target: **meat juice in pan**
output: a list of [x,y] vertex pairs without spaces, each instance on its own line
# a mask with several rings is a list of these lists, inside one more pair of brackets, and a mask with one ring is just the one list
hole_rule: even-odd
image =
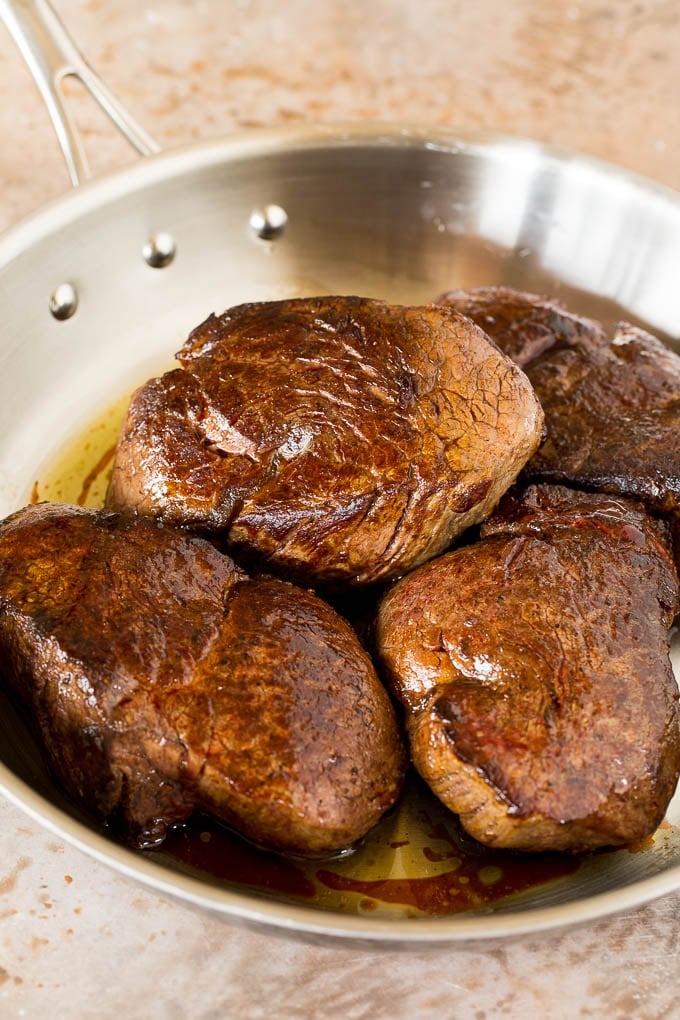
[[[532,893],[546,883],[573,875],[593,858],[607,858],[609,851],[583,856],[552,853],[531,856],[487,849],[465,836],[454,818],[414,774],[410,774],[400,804],[367,835],[355,852],[343,858],[306,861],[287,858],[253,846],[209,817],[199,817],[170,835],[159,849],[144,852],[163,865],[224,883],[227,887],[252,890],[279,900],[345,912],[384,916],[444,916],[468,911],[492,909],[497,904]],[[129,399],[128,393],[107,408],[100,417],[74,438],[43,472],[33,486],[31,501],[47,499],[100,507],[105,494],[117,433]],[[663,838],[669,823],[663,823],[655,839]],[[618,853],[635,852],[637,846]]]

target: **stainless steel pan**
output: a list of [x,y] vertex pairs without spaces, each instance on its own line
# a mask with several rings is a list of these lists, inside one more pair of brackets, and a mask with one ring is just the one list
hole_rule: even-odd
[[[156,145],[117,104],[78,54],[45,0],[0,0],[0,12],[30,61],[55,122],[75,185],[87,176],[86,162],[61,100],[59,85],[65,74],[77,74],[145,158],[124,171],[79,187],[0,238],[0,516],[25,503],[67,445],[142,379],[167,364],[193,325],[235,302],[318,293],[358,293],[406,303],[427,301],[445,288],[500,283],[561,295],[576,310],[613,324],[620,316],[642,322],[675,344],[680,334],[680,195],[607,165],[515,138],[409,127],[298,128],[254,133],[155,155]],[[680,888],[680,797],[673,800],[666,823],[644,848],[590,856],[549,883],[530,879],[536,863],[526,861],[524,892],[472,901],[464,912],[439,916],[365,893],[377,871],[406,888],[451,868],[421,854],[441,818],[424,815],[418,792],[386,824],[373,846],[348,867],[365,892],[327,900],[242,874],[231,878],[216,866],[191,866],[172,853],[138,854],[109,840],[67,801],[45,767],[19,710],[4,696],[0,713],[0,787],[5,795],[49,828],[116,869],[162,890],[230,917],[310,934],[417,944],[499,936],[593,918]],[[411,839],[410,859],[402,848]]]

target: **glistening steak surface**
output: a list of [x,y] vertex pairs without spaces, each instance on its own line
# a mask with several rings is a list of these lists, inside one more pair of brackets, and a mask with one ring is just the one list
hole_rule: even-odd
[[680,358],[646,331],[622,322],[611,341],[598,323],[571,314],[557,301],[504,288],[490,287],[445,293],[438,300],[470,317],[514,360],[524,368],[544,408],[547,440],[526,467],[523,477],[528,480],[565,483],[584,488],[640,497],[658,512],[680,511]]
[[322,297],[239,306],[198,326],[177,357],[183,367],[146,383],[133,397],[119,441],[106,504],[112,509],[130,510],[224,538],[231,549],[243,551],[268,567],[307,583],[338,585],[371,583],[396,576],[442,551],[466,528],[487,516],[537,447],[542,429],[542,411],[523,373],[473,324],[449,308],[395,306],[357,297]]
[[491,846],[531,850],[585,850],[643,838],[656,829],[674,792],[680,766],[680,736],[676,685],[669,661],[669,627],[679,607],[678,586],[666,527],[633,501],[538,485],[520,496],[508,496],[482,529],[482,539],[436,559],[403,579],[386,595],[379,609],[377,643],[383,666],[395,692],[405,705],[413,762],[440,799],[461,818],[462,825],[476,839]]
[[210,544],[144,519],[51,504],[27,507],[0,523],[0,667],[32,710],[53,768],[70,794],[106,818],[114,818],[141,844],[160,841],[171,824],[185,820],[196,809],[208,810],[256,842],[281,850],[317,854],[349,846],[364,834],[397,799],[404,771],[404,754],[391,703],[350,627],[319,598],[280,580],[251,580]]

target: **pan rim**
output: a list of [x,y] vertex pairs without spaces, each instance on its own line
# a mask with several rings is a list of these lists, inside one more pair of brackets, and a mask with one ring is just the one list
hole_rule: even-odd
[[406,123],[361,122],[251,129],[208,140],[183,144],[127,163],[53,198],[0,233],[0,269],[38,239],[53,233],[72,219],[91,211],[110,200],[123,197],[132,191],[184,172],[282,151],[314,150],[320,148],[348,148],[359,145],[381,149],[400,148],[432,149],[451,153],[503,149],[519,152],[559,164],[578,164],[585,170],[643,192],[680,210],[680,191],[633,171],[588,154],[518,135],[467,128],[422,126]]
[[[343,914],[271,900],[219,886],[162,866],[135,853],[68,815],[0,762],[0,793],[46,829],[114,871],[165,894],[233,920],[299,935],[398,947],[446,946],[454,943],[495,940],[568,927],[612,915],[680,889],[680,864],[616,889],[591,894],[568,903],[521,909],[504,914],[491,912],[459,914],[443,918],[392,919]],[[587,171],[644,192],[680,212],[680,193],[661,183],[595,157],[517,135],[451,127],[426,127],[408,124],[361,122],[257,129],[169,149],[121,167],[54,198],[0,234],[0,270],[37,242],[99,207],[155,183],[199,169],[280,152],[353,147],[437,149],[449,153],[507,150],[558,164],[577,163]]]
[[[444,947],[459,943],[495,941],[569,928],[620,913],[676,891],[680,886],[680,865],[616,889],[591,894],[568,903],[523,909],[501,914],[491,910],[478,913],[464,913],[438,918],[380,918],[334,912],[276,900],[269,900],[211,883],[183,872],[170,869],[118,843],[68,815],[37,792],[0,762],[0,794],[42,826],[91,858],[128,878],[187,904],[219,914],[228,920],[300,936],[312,936],[342,944],[352,940],[376,946],[382,944],[394,948],[414,948],[430,945]],[[64,818],[68,819],[68,829],[63,828]]]

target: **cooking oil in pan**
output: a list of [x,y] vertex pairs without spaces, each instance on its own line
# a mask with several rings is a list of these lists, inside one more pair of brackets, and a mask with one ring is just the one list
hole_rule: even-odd
[[111,470],[117,436],[131,396],[126,393],[107,408],[79,434],[69,441],[33,484],[30,499],[33,503],[41,501],[61,502],[93,507],[103,506]]
[[581,863],[577,856],[556,853],[531,855],[488,850],[464,835],[453,815],[432,795],[415,773],[410,775],[398,805],[372,829],[352,854],[320,860],[289,859],[252,846],[210,818],[199,817],[171,834],[161,847],[149,853],[162,864],[212,881],[219,880],[230,888],[249,889],[282,901],[308,904],[320,909],[382,917],[441,917],[473,911],[485,911],[557,879],[565,879],[579,870]]

